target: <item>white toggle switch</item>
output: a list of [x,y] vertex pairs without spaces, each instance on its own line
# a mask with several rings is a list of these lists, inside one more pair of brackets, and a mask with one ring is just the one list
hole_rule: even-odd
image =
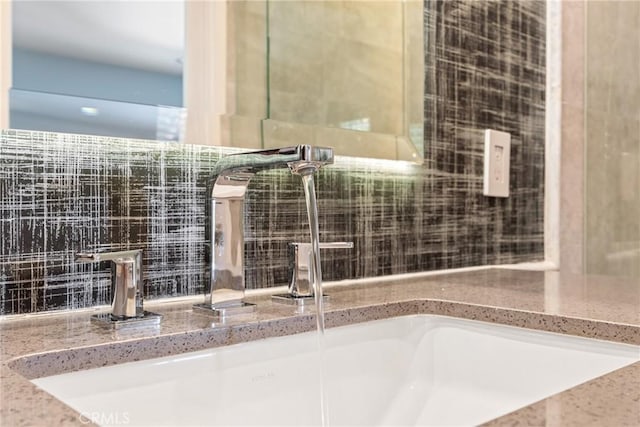
[[486,196],[501,197],[509,197],[509,178],[510,156],[510,133],[487,129],[485,133],[484,166],[484,178],[483,193]]

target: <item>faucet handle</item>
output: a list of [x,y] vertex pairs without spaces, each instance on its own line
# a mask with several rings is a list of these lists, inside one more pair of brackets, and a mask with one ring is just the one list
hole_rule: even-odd
[[112,261],[112,291],[113,295],[112,308],[112,316],[117,319],[124,320],[132,318],[139,318],[144,316],[142,292],[142,250],[139,249],[135,250],[119,251],[111,252],[91,253],[81,252],[76,254],[76,262],[81,262],[85,263],[92,262]]
[[[304,243],[295,242],[290,243],[289,258],[289,265],[291,273],[291,278],[289,286],[289,294],[294,297],[311,297],[314,295],[312,270],[310,267],[312,262],[311,257],[311,243]],[[324,249],[353,248],[353,242],[324,242],[319,244],[320,249]]]

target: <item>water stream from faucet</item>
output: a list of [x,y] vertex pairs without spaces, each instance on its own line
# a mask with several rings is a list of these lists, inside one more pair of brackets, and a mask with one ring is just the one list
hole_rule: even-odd
[[325,329],[324,320],[324,315],[322,295],[322,276],[320,259],[319,232],[317,205],[314,184],[313,174],[310,174],[302,176],[309,223],[311,243],[311,264],[313,281],[312,285],[314,290],[316,308],[318,312],[317,321],[318,330],[322,335]]
[[309,223],[311,242],[311,277],[314,279],[312,284],[315,298],[318,347],[319,357],[320,396],[321,416],[322,427],[329,425],[329,417],[328,402],[326,394],[324,364],[324,352],[325,348],[324,339],[325,322],[324,315],[321,265],[320,260],[319,230],[317,204],[314,185],[313,173],[301,174],[305,196]]

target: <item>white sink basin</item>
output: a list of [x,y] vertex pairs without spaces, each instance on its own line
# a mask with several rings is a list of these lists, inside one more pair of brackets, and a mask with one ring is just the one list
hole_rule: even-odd
[[[431,315],[418,315],[388,319],[331,329],[326,332],[323,369],[330,425],[477,425],[611,371],[640,360],[640,347]],[[86,418],[104,425],[316,425],[321,423],[319,357],[317,333],[297,334],[162,358],[35,379],[34,383],[81,413]]]

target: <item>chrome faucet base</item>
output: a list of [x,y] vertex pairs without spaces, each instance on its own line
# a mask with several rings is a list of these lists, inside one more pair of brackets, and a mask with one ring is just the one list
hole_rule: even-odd
[[[283,304],[292,305],[299,307],[307,306],[315,304],[315,296],[294,296],[290,294],[276,294],[272,296],[272,302],[277,303]],[[324,304],[328,304],[330,299],[329,295],[322,295],[322,300]]]
[[241,304],[224,307],[215,307],[210,304],[203,303],[201,304],[194,304],[193,307],[194,312],[222,319],[222,318],[244,314],[253,314],[256,310],[256,304],[241,302]]
[[152,312],[144,311],[143,317],[134,317],[123,319],[118,318],[110,313],[104,313],[93,315],[91,317],[91,322],[101,327],[117,330],[124,328],[137,327],[159,326],[162,315]]

